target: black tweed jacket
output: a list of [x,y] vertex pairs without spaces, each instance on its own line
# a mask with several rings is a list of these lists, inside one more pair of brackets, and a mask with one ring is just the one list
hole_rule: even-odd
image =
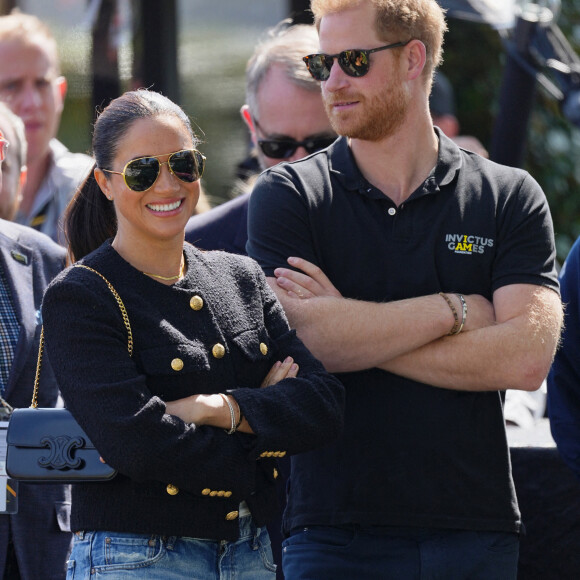
[[[308,451],[335,439],[341,430],[344,392],[341,383],[324,369],[289,328],[281,307],[256,263],[248,258],[217,252],[204,253],[186,243],[184,253],[188,268],[186,277],[171,287],[160,284],[132,267],[107,242],[82,261],[110,280],[124,302],[132,328],[135,354],[129,357],[126,331],[118,304],[102,279],[84,268],[72,267],[62,273],[46,291],[42,310],[48,355],[67,405],[109,464],[118,469],[119,475],[108,483],[73,485],[72,530],[105,530],[234,540],[238,534],[237,510],[241,500],[246,501],[258,526],[266,524],[276,510],[276,457]],[[165,402],[196,393],[214,393],[232,391],[256,435],[241,434],[227,435],[223,429],[189,424],[165,413]],[[273,363],[290,354],[300,365],[299,376],[264,389],[257,388]]]

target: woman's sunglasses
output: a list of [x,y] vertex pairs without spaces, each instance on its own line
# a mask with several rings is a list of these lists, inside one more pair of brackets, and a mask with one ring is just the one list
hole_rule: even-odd
[[368,73],[370,66],[369,56],[373,53],[393,48],[406,46],[411,40],[404,42],[398,42],[384,46],[372,49],[351,49],[343,51],[337,54],[330,55],[322,53],[305,56],[303,60],[313,78],[319,81],[325,81],[329,78],[331,69],[336,58],[340,67],[346,74],[352,77],[361,77]]
[[206,158],[196,149],[178,151],[170,154],[166,162],[160,162],[158,158],[165,155],[143,157],[131,160],[125,166],[122,172],[102,169],[104,172],[123,175],[126,186],[133,191],[140,192],[146,191],[154,185],[160,173],[162,165],[167,164],[172,174],[183,182],[188,183],[194,182],[201,178],[204,170]]

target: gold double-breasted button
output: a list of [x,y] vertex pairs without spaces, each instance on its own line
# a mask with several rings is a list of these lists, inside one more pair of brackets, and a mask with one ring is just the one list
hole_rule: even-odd
[[171,368],[175,371],[181,371],[184,367],[184,363],[182,359],[178,358],[174,358],[171,362]]
[[239,516],[239,512],[237,511],[232,511],[227,514],[225,519],[229,521],[235,520]]
[[260,352],[265,356],[267,355],[268,351],[268,347],[265,343],[261,342],[259,348],[260,348]]
[[216,359],[220,359],[224,357],[225,355],[225,348],[222,344],[218,343],[212,347],[212,354]]
[[200,296],[196,295],[190,299],[190,308],[195,311],[198,311],[202,309],[204,305],[204,301],[203,300]]
[[225,491],[224,496],[224,497],[228,498],[232,496],[232,492],[230,491]]
[[205,495],[209,495],[211,491],[209,488],[204,488],[206,489],[203,489],[201,493],[205,496]]
[[168,484],[166,488],[166,491],[168,494],[173,496],[178,494],[179,492],[179,488],[176,486],[172,484]]

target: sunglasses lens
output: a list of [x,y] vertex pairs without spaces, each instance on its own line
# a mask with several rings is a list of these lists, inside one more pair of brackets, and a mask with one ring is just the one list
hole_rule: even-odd
[[[169,164],[175,176],[182,181],[187,183],[191,183],[199,179],[203,170],[203,159],[197,151],[186,150],[177,152],[171,155],[169,159]],[[202,163],[201,172],[200,171],[199,164],[200,158]],[[195,155],[197,153],[199,157]]]
[[365,51],[353,49],[344,51],[339,55],[339,64],[343,71],[350,76],[357,77],[363,76],[369,71],[369,56]]
[[310,73],[316,80],[325,81],[329,78],[332,65],[333,59],[324,54],[313,54],[303,58]]
[[125,180],[126,184],[131,190],[139,192],[144,191],[152,187],[158,177],[160,168],[158,160],[153,157],[145,157],[133,161],[128,164],[125,169]]
[[331,145],[335,140],[334,136],[327,138],[323,138],[310,140],[304,143],[304,146],[307,152],[310,154],[323,149]]
[[290,141],[276,140],[259,140],[258,143],[263,153],[268,157],[278,159],[284,159],[292,156],[296,150],[296,144]]

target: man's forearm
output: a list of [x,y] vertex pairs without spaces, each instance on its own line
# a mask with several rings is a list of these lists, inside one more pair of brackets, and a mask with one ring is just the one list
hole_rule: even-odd
[[439,295],[434,295],[386,303],[365,302],[337,297],[316,297],[303,300],[289,297],[284,291],[277,287],[275,279],[270,278],[269,282],[283,305],[291,325],[314,355],[321,360],[330,372],[345,372],[361,370],[379,366],[389,360],[414,350],[447,334],[453,325],[453,315],[443,299]]
[[[442,388],[477,391],[511,389],[534,390],[540,387],[548,372],[558,343],[562,317],[561,302],[556,293],[548,289],[520,286],[512,296],[511,303],[518,303],[513,298],[519,298],[522,304],[528,304],[515,316],[505,319],[500,305],[500,319],[497,324],[455,336],[445,337],[379,365],[383,369],[411,379]],[[505,312],[510,310],[509,304]]]

